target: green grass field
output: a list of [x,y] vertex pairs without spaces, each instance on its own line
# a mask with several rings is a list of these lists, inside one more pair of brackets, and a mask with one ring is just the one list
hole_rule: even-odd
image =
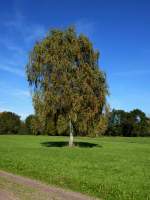
[[[70,148],[64,145],[68,138],[66,137],[28,136],[0,136],[0,169],[25,176],[40,180],[49,184],[51,184],[101,198],[107,200],[150,200],[150,138],[133,138],[105,137],[92,139],[90,138],[74,138],[78,143],[78,147]],[[86,143],[79,143],[84,142]]]

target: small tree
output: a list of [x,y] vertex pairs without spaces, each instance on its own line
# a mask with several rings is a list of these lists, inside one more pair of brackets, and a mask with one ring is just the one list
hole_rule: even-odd
[[106,102],[107,88],[105,74],[100,70],[98,65],[99,53],[93,49],[92,44],[86,36],[77,34],[73,28],[69,28],[63,31],[61,30],[52,30],[43,40],[36,43],[31,53],[27,67],[27,76],[29,83],[33,90],[33,102],[36,114],[40,120],[42,128],[46,126],[47,118],[51,117],[54,121],[57,130],[59,131],[58,127],[57,127],[60,122],[60,116],[64,117],[65,121],[68,121],[68,127],[70,130],[70,146],[73,146],[73,126],[81,134],[88,134],[93,131],[96,126],[99,122],[104,106]]
[[17,114],[10,112],[5,112],[7,111],[0,113],[0,134],[18,134],[20,130],[21,126],[21,122],[20,118]]
[[148,132],[148,125],[149,127],[148,123],[147,118],[145,113],[138,109],[134,109],[134,110],[130,112],[130,120],[132,124],[132,127],[131,136],[143,136],[147,134]]
[[125,111],[121,110],[117,110],[113,109],[111,113],[109,115],[108,124],[108,128],[106,133],[107,135],[118,136],[123,136],[124,132],[124,125],[127,118],[127,113]]
[[149,117],[147,118],[148,130],[146,136],[150,136],[150,118]]

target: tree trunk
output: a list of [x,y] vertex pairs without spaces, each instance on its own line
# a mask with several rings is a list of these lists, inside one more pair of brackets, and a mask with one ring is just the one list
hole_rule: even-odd
[[71,120],[69,121],[70,133],[69,146],[70,147],[74,146],[73,145],[73,128]]

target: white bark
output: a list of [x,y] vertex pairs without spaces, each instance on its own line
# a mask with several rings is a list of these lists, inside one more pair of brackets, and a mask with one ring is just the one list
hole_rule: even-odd
[[73,145],[73,128],[71,120],[69,121],[70,133],[69,146],[70,147],[74,146]]

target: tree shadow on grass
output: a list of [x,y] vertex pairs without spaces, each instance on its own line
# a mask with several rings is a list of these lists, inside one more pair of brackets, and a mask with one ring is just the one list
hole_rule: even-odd
[[[66,141],[52,141],[48,142],[42,142],[41,145],[47,147],[67,147],[68,146],[68,142]],[[85,142],[74,142],[74,147],[88,148],[99,147],[103,147],[101,145],[93,143]]]

